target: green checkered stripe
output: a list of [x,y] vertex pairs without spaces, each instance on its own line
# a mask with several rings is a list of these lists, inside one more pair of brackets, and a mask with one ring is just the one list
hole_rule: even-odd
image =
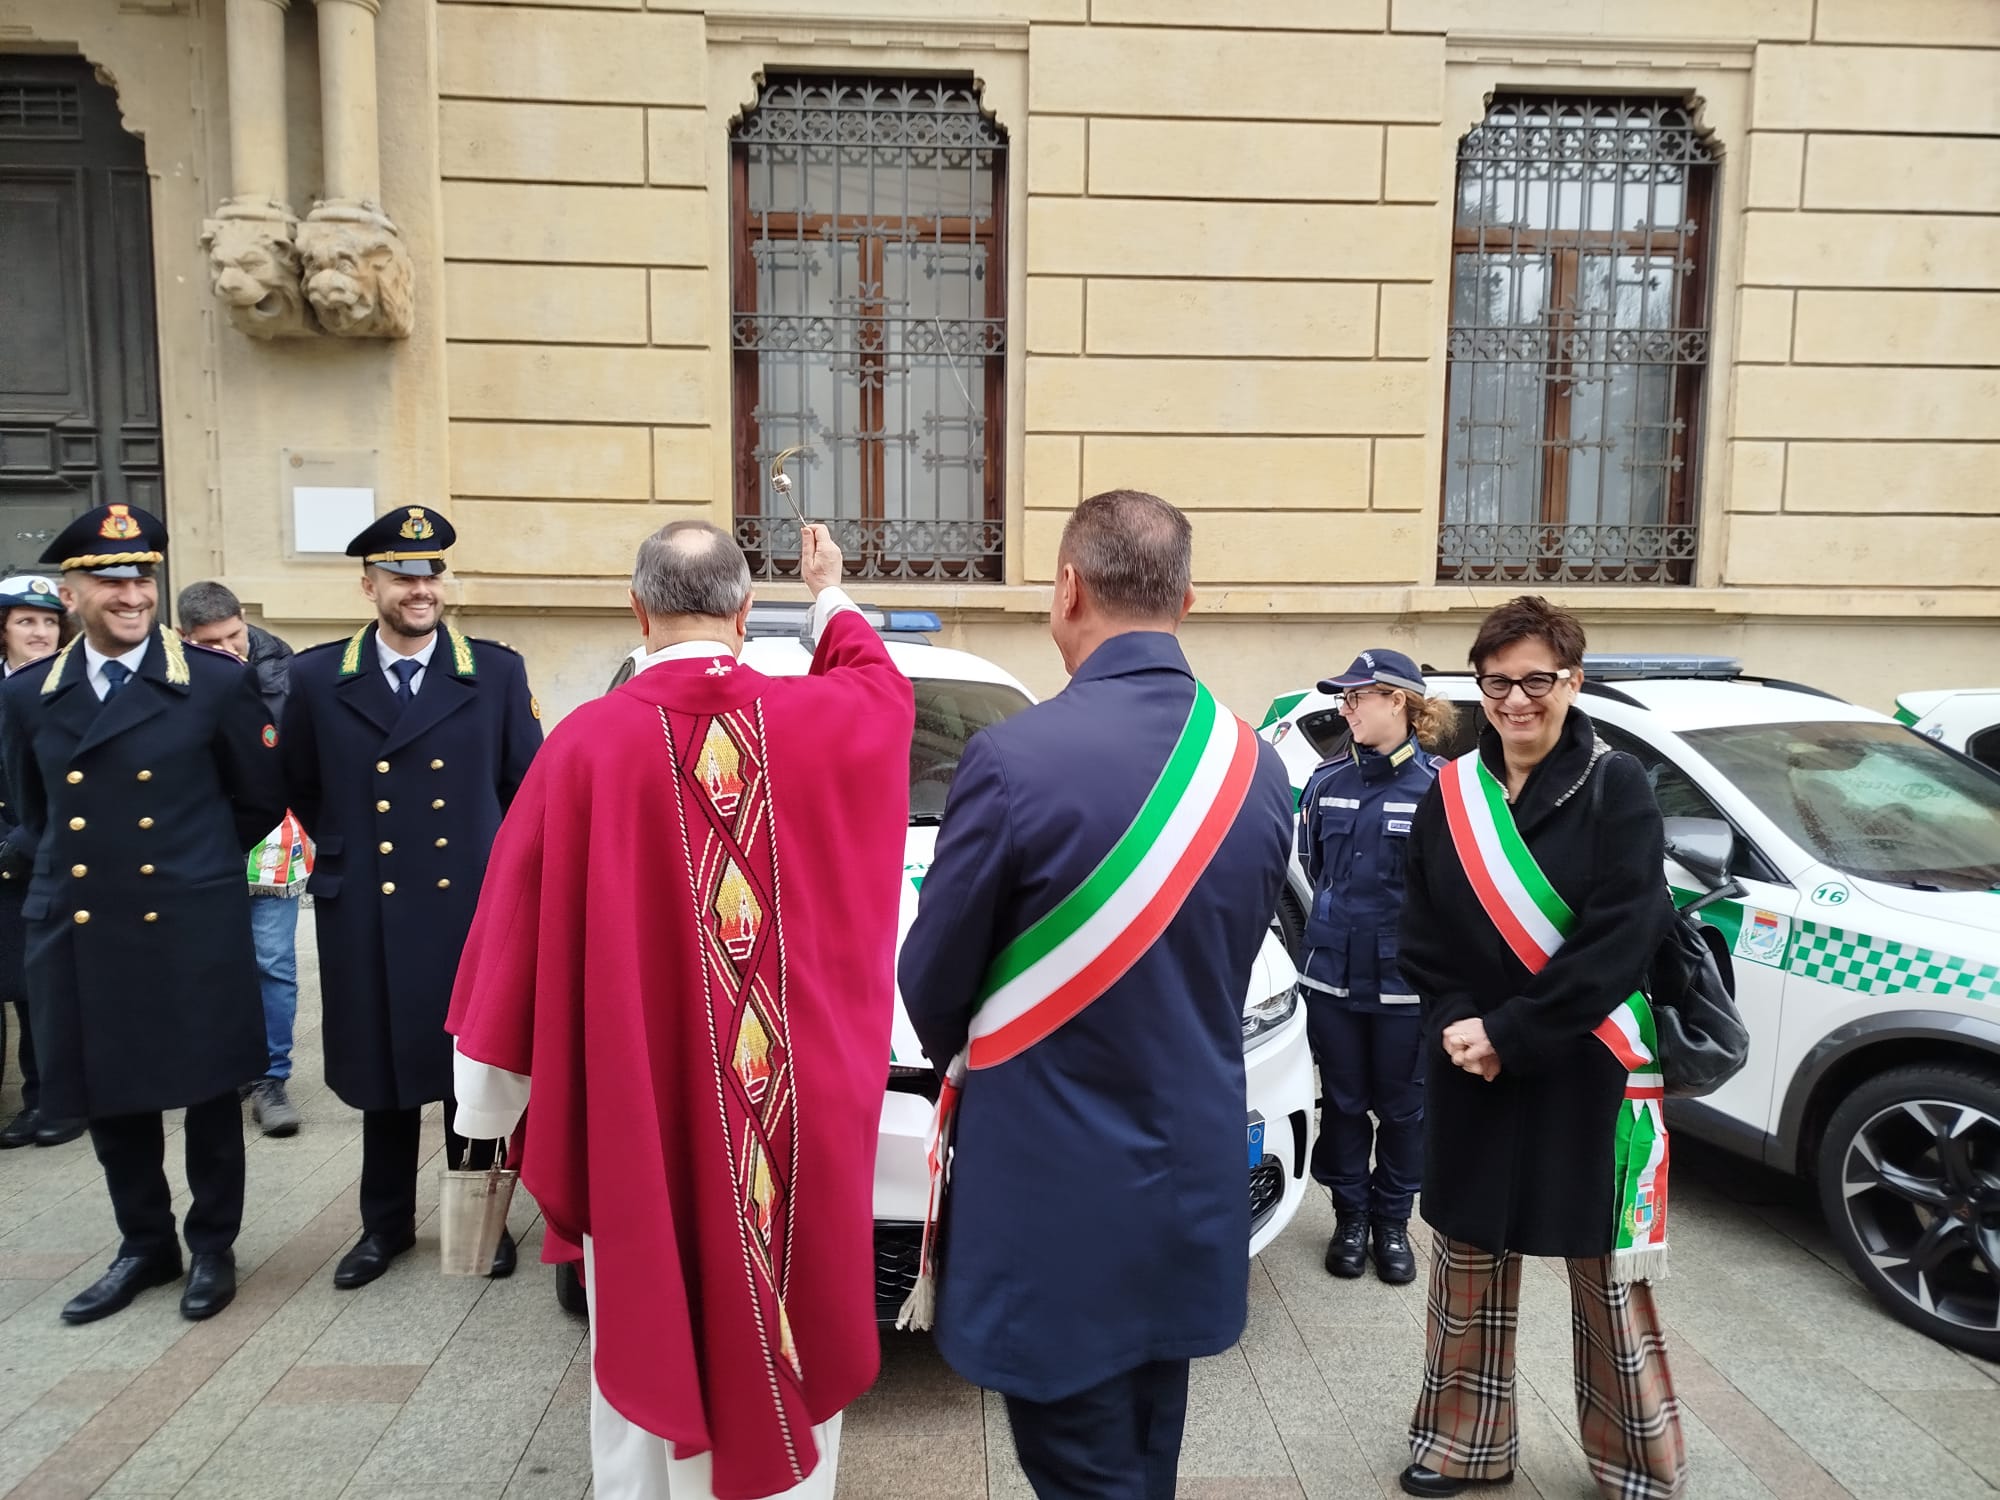
[[1984,964],[1923,948],[1807,921],[1796,922],[1790,964],[1793,973],[1868,995],[1910,993],[2000,1004],[2000,965]]

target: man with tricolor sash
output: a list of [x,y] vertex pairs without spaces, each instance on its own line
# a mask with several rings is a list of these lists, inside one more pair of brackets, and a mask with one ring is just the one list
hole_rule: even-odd
[[[1191,1359],[1230,1348],[1246,1324],[1249,1215],[1243,1164],[1242,996],[1284,874],[1292,803],[1281,761],[1194,677],[1174,633],[1193,601],[1189,522],[1158,497],[1118,490],[1082,502],[1063,530],[1050,629],[1073,680],[1061,694],[973,737],[961,762],[898,974],[906,1008],[929,1057],[947,1067],[933,1177],[949,1181],[910,1320],[934,1323],[940,1352],[961,1375],[1006,1396],[1018,1454],[1037,1496],[1169,1500],[1174,1491]],[[935,1274],[937,1306],[922,1305]]]

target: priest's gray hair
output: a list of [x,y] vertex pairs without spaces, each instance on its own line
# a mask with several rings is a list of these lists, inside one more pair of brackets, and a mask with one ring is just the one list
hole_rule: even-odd
[[741,548],[728,533],[705,521],[685,520],[668,524],[641,542],[632,578],[632,590],[649,615],[731,618],[744,606],[752,587],[750,570]]
[[1130,490],[1113,490],[1083,500],[1065,523],[1057,561],[1074,567],[1089,596],[1108,615],[1135,620],[1178,620],[1191,582],[1191,524],[1179,509],[1153,494]]

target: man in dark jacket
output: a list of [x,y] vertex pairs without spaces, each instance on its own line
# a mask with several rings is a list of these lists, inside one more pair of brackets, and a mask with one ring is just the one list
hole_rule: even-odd
[[[538,713],[520,656],[498,643],[471,639],[443,621],[440,579],[455,531],[443,515],[412,505],[380,518],[349,544],[377,618],[347,639],[307,649],[294,658],[283,749],[292,805],[317,847],[310,882],[319,941],[327,1081],[337,1096],[364,1115],[360,1207],[363,1235],[336,1267],[336,1287],[365,1286],[414,1243],[420,1114],[427,1103],[445,1101],[447,1163],[482,1166],[491,1150],[472,1151],[452,1129],[452,1040],[442,1028],[494,835],[542,740]],[[503,1238],[492,1274],[510,1274],[516,1260],[512,1238]]]
[[1123,491],[1086,499],[1064,528],[1051,629],[1072,679],[1061,695],[974,735],[962,758],[898,972],[907,1011],[927,1054],[939,1067],[964,1054],[936,1322],[939,1351],[962,1376],[1005,1395],[1020,1462],[1042,1500],[1111,1496],[1172,1500],[1187,1402],[1190,1359],[1227,1350],[1246,1326],[1248,1283],[1242,999],[1286,869],[1292,797],[1278,756],[1196,682],[1174,634],[1191,603],[1189,522],[1158,497]]
[[[301,1117],[288,1096],[297,1003],[296,931],[298,904],[308,863],[294,823],[289,817],[252,852],[248,867],[251,890],[251,920],[265,1016],[267,1059],[263,1074],[248,1089],[254,1119],[266,1136],[289,1137],[298,1131]],[[271,722],[282,723],[293,650],[276,636],[245,621],[239,599],[219,581],[201,581],[183,588],[177,602],[180,633],[189,641],[236,656],[249,664]]]
[[235,1295],[233,1244],[241,1222],[245,1158],[236,1084],[256,1071],[264,1049],[242,859],[285,808],[276,732],[243,665],[158,628],[155,577],[167,536],[158,519],[126,503],[97,507],[61,532],[42,559],[63,571],[62,595],[84,631],[56,656],[17,672],[0,691],[0,726],[11,801],[36,854],[23,913],[28,923],[27,966],[45,1110],[87,1117],[123,1240],[108,1273],[64,1306],[63,1320],[81,1324],[122,1310],[144,1289],[180,1278],[182,1266],[164,1161],[163,1110],[185,1108],[185,1161],[192,1198],[183,1230],[193,1258],[180,1309],[190,1320],[213,1316]]

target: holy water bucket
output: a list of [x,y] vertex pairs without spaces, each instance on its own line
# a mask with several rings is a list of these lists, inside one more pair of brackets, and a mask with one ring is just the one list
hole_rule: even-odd
[[497,1149],[493,1166],[483,1170],[445,1170],[441,1175],[440,1225],[441,1229],[441,1269],[445,1275],[482,1276],[488,1274],[506,1224],[508,1212],[519,1177],[518,1171],[502,1165],[502,1154]]

